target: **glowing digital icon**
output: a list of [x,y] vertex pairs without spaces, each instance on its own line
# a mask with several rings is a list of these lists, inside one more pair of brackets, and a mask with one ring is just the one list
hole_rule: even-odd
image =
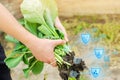
[[91,68],[90,72],[93,77],[96,78],[100,76],[101,68]]
[[90,34],[88,33],[85,33],[81,34],[81,40],[84,44],[88,44],[90,41]]
[[107,55],[104,56],[104,61],[106,62],[110,62],[110,57]]
[[104,49],[96,49],[98,48],[94,49],[94,53],[97,58],[100,59],[102,58],[104,53]]

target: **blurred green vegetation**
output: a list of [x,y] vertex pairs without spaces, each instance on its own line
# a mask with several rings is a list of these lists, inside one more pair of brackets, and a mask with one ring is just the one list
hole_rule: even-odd
[[107,45],[108,48],[112,50],[113,49],[118,50],[116,51],[120,52],[120,15],[92,15],[88,16],[76,16],[69,18],[61,18],[63,22],[62,22],[63,24],[66,28],[69,35],[70,37],[71,35],[74,36],[81,32],[86,31],[87,31],[93,34],[94,37],[102,37],[102,40],[105,45]]
[[87,78],[83,75],[81,75],[80,78],[80,80],[88,80],[88,78]]

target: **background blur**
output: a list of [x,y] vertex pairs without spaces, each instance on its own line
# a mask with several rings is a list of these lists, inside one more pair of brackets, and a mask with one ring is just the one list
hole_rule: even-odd
[[68,16],[81,15],[96,14],[119,14],[120,12],[120,0],[105,0],[107,1],[103,0],[57,0],[58,8],[59,6],[59,11],[61,16]]
[[[106,52],[110,57],[110,62],[108,63],[108,67],[103,71],[108,71],[107,75],[101,80],[120,80],[120,56],[120,12],[120,0],[56,0],[58,5],[59,13],[60,18],[67,31],[70,42],[71,48],[75,51],[76,55],[80,57],[84,55],[88,55],[88,54],[93,51],[91,50],[95,47],[101,46],[105,48]],[[37,76],[31,75],[29,79],[30,80],[54,80],[61,80],[58,74],[58,72],[56,68],[51,67],[51,66],[46,64],[46,65],[43,72],[39,75]],[[23,0],[0,0],[0,1],[16,18],[17,19],[21,18],[22,16],[19,9],[19,6],[22,1]],[[22,68],[25,66],[21,63],[19,66],[11,70],[11,74],[13,78],[13,80],[26,80],[23,75]],[[82,45],[79,40],[81,32],[82,33],[84,32],[88,32],[92,35],[93,41],[87,46]],[[6,51],[6,54],[9,55],[12,50],[12,49],[14,46],[15,45],[4,40],[4,35],[6,35],[2,32],[0,32],[0,41],[2,41],[2,43]],[[94,59],[89,57],[88,56],[85,60],[85,61],[88,66],[93,64],[96,63]],[[81,80],[91,80],[90,76],[88,76],[85,74],[84,73],[81,77]],[[104,63],[99,64],[102,66],[103,64]]]
[[[79,15],[83,15],[98,14],[119,14],[120,12],[120,0],[106,0],[108,1],[102,0],[56,0],[56,1],[58,5],[59,11],[59,15],[62,16],[66,16],[64,17],[68,16],[71,17],[69,16]],[[20,15],[19,6],[22,1],[23,0],[0,0],[0,2],[6,6],[13,15],[14,13],[14,15],[19,17]]]

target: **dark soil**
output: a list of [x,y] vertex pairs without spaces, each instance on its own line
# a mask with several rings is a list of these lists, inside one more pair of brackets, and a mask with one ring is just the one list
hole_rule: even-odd
[[85,65],[84,61],[80,58],[75,57],[75,53],[74,52],[70,52],[70,53],[63,57],[63,60],[71,64],[71,66],[65,65],[67,64],[61,64],[63,65],[58,67],[59,71],[59,74],[63,80],[68,80],[69,77],[73,77],[77,79],[75,80],[79,80],[80,74],[80,72],[84,70],[86,68],[87,68]]

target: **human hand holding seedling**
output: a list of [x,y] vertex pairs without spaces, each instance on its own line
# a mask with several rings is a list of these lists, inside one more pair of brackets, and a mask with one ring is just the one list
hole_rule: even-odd
[[33,54],[36,58],[36,59],[44,62],[50,64],[54,66],[56,66],[56,61],[54,55],[54,48],[58,45],[64,44],[66,42],[63,40],[56,40],[42,39],[36,38],[38,39],[32,38],[30,41],[30,43],[27,43],[28,48],[29,47]]
[[[37,59],[46,63],[50,64],[54,66],[56,65],[56,61],[54,55],[54,48],[58,45],[64,44],[69,41],[68,40],[67,34],[65,29],[61,23],[59,18],[58,16],[55,20],[55,27],[62,31],[65,37],[65,39],[63,40],[56,40],[42,39],[37,38],[35,41],[35,38],[32,38],[30,43],[26,45],[29,45],[31,47],[29,47],[33,54],[36,58]],[[34,42],[36,43],[33,43]]]

